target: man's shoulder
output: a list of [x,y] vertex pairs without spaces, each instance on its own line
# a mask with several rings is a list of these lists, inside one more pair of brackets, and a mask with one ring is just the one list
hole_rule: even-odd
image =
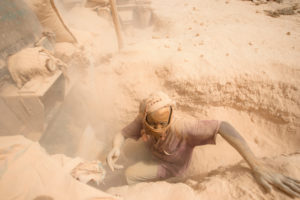
[[180,124],[190,122],[197,120],[200,120],[195,117],[187,114],[181,113],[175,113],[177,114],[173,116],[173,120],[175,123],[173,124]]
[[174,131],[176,130],[178,132],[183,132],[192,124],[197,120],[196,118],[190,115],[179,113],[178,115],[176,112],[176,116],[173,117],[173,121],[171,125],[171,129]]
[[203,119],[200,117],[196,117],[189,115],[179,113],[181,114],[178,114],[176,112],[176,116],[174,116],[173,121],[171,127],[172,130],[175,131],[187,134],[187,133],[196,131],[200,129],[206,129],[210,127],[214,127],[219,124],[220,121],[216,120],[211,120]]

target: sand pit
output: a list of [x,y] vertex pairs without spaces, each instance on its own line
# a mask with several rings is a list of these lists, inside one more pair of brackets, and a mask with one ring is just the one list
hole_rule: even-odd
[[[299,151],[300,138],[299,133],[299,58],[296,56],[299,52],[297,35],[299,15],[285,16],[275,19],[265,15],[263,10],[277,6],[273,1],[261,6],[256,6],[250,2],[236,1],[191,1],[187,2],[175,1],[164,3],[153,1],[153,5],[159,18],[149,30],[125,30],[128,44],[120,53],[114,54],[108,62],[101,63],[95,68],[96,90],[101,92],[101,107],[117,120],[119,128],[128,123],[134,118],[138,110],[138,102],[154,90],[163,90],[177,102],[177,111],[188,114],[204,119],[218,119],[228,121],[234,125],[246,139],[255,154],[261,157],[275,157],[284,154],[292,154]],[[224,172],[219,168],[241,161],[241,156],[221,138],[217,138],[217,146],[207,146],[199,147],[194,153],[192,163],[186,175],[188,177],[204,177],[214,169],[216,174]],[[203,184],[211,186],[211,191],[219,190],[221,195],[217,198],[231,199],[250,198],[282,199],[288,197],[277,192],[264,196],[263,191],[257,186],[252,189],[256,185],[247,170],[243,171],[244,180],[234,180],[233,186],[227,182],[240,173],[230,169],[232,176],[217,176],[217,180]],[[134,198],[138,191],[144,191],[136,198],[152,198],[151,194],[158,188],[168,189],[174,186],[167,183],[153,183],[137,185],[133,187],[117,188],[108,191],[120,192],[127,198]],[[188,190],[191,198],[198,198],[191,193],[195,192],[205,199],[213,198],[213,194],[208,191],[195,188],[191,189],[185,185],[179,186],[184,191]],[[173,199],[173,197],[158,192],[157,198]],[[103,113],[102,118],[108,122],[109,118]],[[239,189],[239,181],[243,183],[243,189]],[[124,154],[125,160],[130,159],[130,155]],[[290,5],[294,2],[286,2],[282,6]],[[240,191],[253,191],[254,195]],[[290,171],[297,171],[295,164]],[[292,32],[296,35],[292,37],[288,33]],[[292,175],[299,178],[299,173]],[[203,178],[195,181],[202,182]],[[292,157],[299,157],[298,153]],[[173,10],[171,14],[167,9]]]
[[[63,106],[57,121],[43,136],[40,143],[50,154],[63,153],[71,157],[78,156],[78,149],[90,149],[80,156],[86,159],[99,159],[105,163],[105,157],[110,149],[113,136],[123,127],[133,120],[138,111],[139,101],[156,90],[162,90],[177,102],[176,112],[193,116],[202,119],[216,119],[230,122],[241,134],[258,157],[262,157],[274,170],[300,180],[300,56],[300,16],[298,7],[293,15],[281,15],[277,17],[267,16],[264,10],[273,10],[293,6],[300,1],[286,0],[279,4],[274,1],[257,5],[251,1],[229,0],[212,0],[194,1],[182,0],[166,1],[152,0],[152,6],[155,13],[152,26],[142,29],[127,27],[123,30],[125,44],[123,49],[118,53],[112,21],[99,17],[93,12],[85,8],[77,7],[62,14],[79,43],[83,48],[82,55],[87,61],[85,66],[79,66],[80,77]],[[193,154],[192,162],[182,181],[178,183],[157,182],[143,183],[132,186],[106,185],[105,192],[127,199],[277,199],[291,199],[276,189],[268,194],[255,182],[247,165],[243,162],[241,157],[225,140],[218,136],[216,145],[197,146]],[[90,139],[90,146],[81,141],[83,128],[88,124],[93,129],[94,139]],[[130,161],[130,154],[124,151],[121,159],[125,164]],[[89,23],[85,23],[84,16],[89,19]]]
[[[125,186],[117,188],[110,188],[108,191],[109,193],[122,196],[126,199],[151,199],[155,198],[164,199],[212,199],[210,198],[220,199],[289,199],[287,196],[277,191],[273,191],[272,193],[264,194],[253,179],[249,172],[249,170],[244,163],[239,163],[237,164],[220,168],[212,171],[204,177],[195,177],[193,181],[189,180],[184,183],[171,184],[166,182],[150,183],[142,183],[131,187]],[[299,176],[299,154],[282,156],[276,158],[272,158],[272,162],[280,166],[280,171],[287,173],[290,175]]]

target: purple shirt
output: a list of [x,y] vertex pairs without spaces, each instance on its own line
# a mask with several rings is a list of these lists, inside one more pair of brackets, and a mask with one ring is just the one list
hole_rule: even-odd
[[[164,179],[173,176],[181,175],[185,171],[189,165],[194,147],[200,145],[211,144],[215,144],[215,138],[220,126],[220,121],[216,120],[201,120],[194,118],[177,118],[175,116],[165,139],[156,141],[152,138],[149,139],[148,144],[153,154],[160,162],[158,173],[158,177]],[[143,127],[142,119],[139,115],[135,120],[121,130],[125,138],[132,138],[138,140],[141,136],[141,131]]]

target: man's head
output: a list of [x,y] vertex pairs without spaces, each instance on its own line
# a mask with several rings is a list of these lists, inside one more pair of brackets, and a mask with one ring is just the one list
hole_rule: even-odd
[[147,114],[146,118],[146,122],[155,129],[158,129],[166,127],[170,122],[172,110],[172,107],[170,106],[166,106],[148,114]]
[[143,100],[140,107],[140,111],[143,116],[143,122],[145,130],[147,135],[151,135],[157,137],[155,138],[163,137],[167,134],[166,133],[170,126],[172,118],[174,102],[164,93],[162,92],[158,92],[151,94],[147,99]]

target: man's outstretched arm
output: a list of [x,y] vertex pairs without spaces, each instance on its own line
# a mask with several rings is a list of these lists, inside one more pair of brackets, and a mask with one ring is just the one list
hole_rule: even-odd
[[234,147],[247,162],[251,168],[256,181],[260,183],[268,192],[271,190],[271,185],[276,187],[289,195],[293,197],[300,197],[300,181],[290,178],[278,173],[274,172],[269,168],[263,164],[263,163],[260,159],[256,157],[240,134],[236,131],[234,127],[227,122],[222,121],[218,133],[230,144]]

